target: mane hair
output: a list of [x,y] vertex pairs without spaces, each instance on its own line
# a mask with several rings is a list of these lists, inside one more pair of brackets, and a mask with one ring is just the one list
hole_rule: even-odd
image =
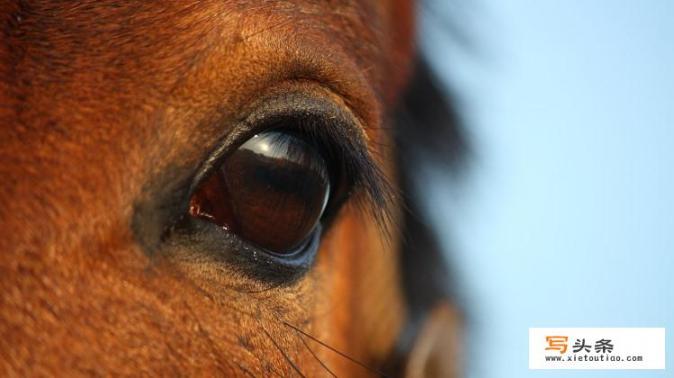
[[398,169],[398,183],[402,197],[402,213],[399,256],[400,260],[402,285],[408,311],[408,320],[399,340],[395,354],[390,362],[389,370],[399,372],[428,311],[441,300],[453,301],[451,276],[447,256],[438,239],[438,228],[433,225],[423,203],[425,183],[420,183],[420,172],[440,169],[448,173],[455,173],[462,169],[469,151],[468,142],[462,129],[459,117],[447,94],[440,89],[441,84],[426,61],[419,57],[409,84],[396,109],[393,122],[396,145],[396,162]]

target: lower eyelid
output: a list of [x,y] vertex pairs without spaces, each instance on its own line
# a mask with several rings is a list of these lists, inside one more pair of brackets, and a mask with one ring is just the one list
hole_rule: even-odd
[[320,225],[315,231],[311,238],[291,256],[278,256],[258,248],[245,242],[232,233],[224,232],[211,223],[192,218],[185,218],[166,239],[166,246],[161,253],[163,257],[177,264],[190,264],[199,263],[223,265],[236,272],[241,273],[255,281],[278,285],[290,284],[304,275],[311,267],[318,249],[320,236],[322,232]]

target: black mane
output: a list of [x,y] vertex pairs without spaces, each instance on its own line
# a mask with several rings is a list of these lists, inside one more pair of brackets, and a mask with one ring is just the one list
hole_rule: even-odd
[[438,239],[438,230],[434,228],[422,202],[425,193],[421,190],[424,186],[417,173],[435,168],[450,172],[456,172],[463,166],[468,150],[468,143],[461,129],[458,114],[452,106],[448,95],[440,89],[441,85],[426,61],[419,59],[409,85],[394,113],[394,125],[396,144],[396,163],[399,170],[399,186],[402,197],[403,216],[399,254],[403,289],[408,308],[407,323],[398,342],[396,354],[391,361],[390,371],[400,371],[404,360],[425,317],[435,304],[443,300],[453,301],[451,276],[448,261]]

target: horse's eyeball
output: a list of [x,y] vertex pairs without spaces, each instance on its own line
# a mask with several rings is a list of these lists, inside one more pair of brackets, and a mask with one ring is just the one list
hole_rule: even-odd
[[269,251],[284,254],[292,253],[302,246],[316,228],[326,207],[330,193],[330,177],[326,162],[316,148],[294,133],[283,131],[269,131],[254,136],[229,155],[213,173],[203,181],[191,198],[189,211],[191,216],[210,221]]

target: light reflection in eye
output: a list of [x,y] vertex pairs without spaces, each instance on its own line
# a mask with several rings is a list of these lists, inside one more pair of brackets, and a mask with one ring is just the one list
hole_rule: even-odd
[[235,233],[241,237],[261,247],[276,253],[288,253],[302,245],[316,228],[328,202],[330,191],[330,176],[326,162],[316,148],[295,134],[282,131],[268,131],[251,138],[225,159],[217,169],[202,184],[190,200],[190,214],[194,217],[210,221]]

